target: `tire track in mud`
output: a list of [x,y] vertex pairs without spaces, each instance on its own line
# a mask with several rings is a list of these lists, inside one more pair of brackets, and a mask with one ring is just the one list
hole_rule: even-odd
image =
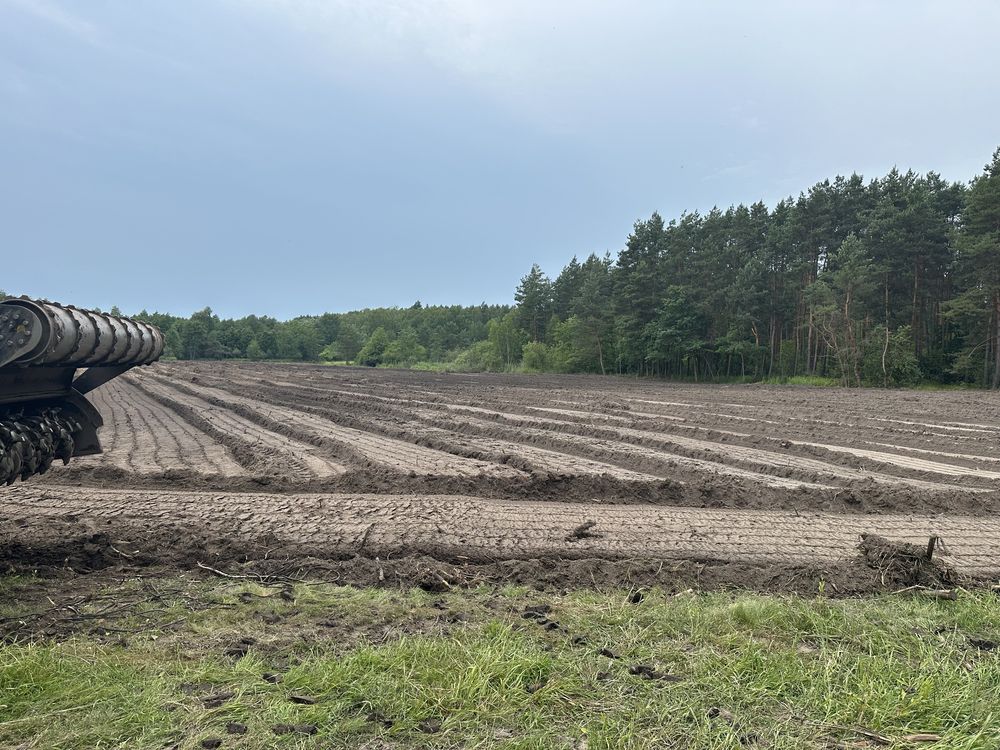
[[[745,446],[735,446],[730,442],[702,440],[670,435],[664,431],[656,432],[650,429],[617,428],[621,436],[655,439],[687,448],[716,452],[722,451],[741,460],[759,467],[769,465],[796,470],[802,469],[814,474],[857,480],[871,479],[880,482],[909,484],[930,489],[953,487],[908,477],[869,471],[862,473],[840,465],[810,457],[803,457]],[[928,451],[897,446],[900,450],[913,450],[946,458],[957,458],[959,462],[949,463],[910,456],[839,445],[798,440],[782,440],[782,448],[797,446],[868,459],[888,469],[902,468],[922,475],[935,474],[945,477],[972,478],[987,481],[989,486],[978,488],[982,491],[996,489],[1000,474],[969,463],[979,460],[1000,461],[996,458]],[[683,421],[684,418],[642,413],[631,417],[606,413],[524,406],[526,410],[590,419],[586,423],[592,425],[596,421],[635,422],[634,416],[662,418]],[[750,433],[730,431],[694,425],[670,425],[669,429],[707,431],[732,437],[748,439],[761,438]],[[478,411],[512,421],[524,421],[523,415],[472,407],[448,406],[452,409]],[[749,421],[781,424],[772,420],[761,420],[737,417]],[[549,424],[560,424],[558,420],[547,420]],[[766,438],[778,442],[778,438]],[[617,429],[607,425],[608,430]]]
[[[780,441],[785,452],[763,451],[754,454],[741,451],[741,459],[754,455],[752,463],[757,469],[773,466],[794,471],[804,470],[809,473],[855,481],[869,479],[889,483],[899,482],[932,489],[935,483],[923,480],[928,474],[983,480],[987,484],[982,489],[995,489],[1000,473],[986,471],[974,464],[974,457],[946,453],[937,453],[942,460],[934,461],[906,455],[862,449],[825,442],[792,439]],[[467,409],[515,419],[520,415],[462,404],[451,404],[355,393],[338,389],[324,389],[314,385],[298,384],[285,380],[282,385],[296,389],[322,393],[334,393],[362,400],[373,400],[403,408],[414,405],[450,409]],[[533,413],[541,412],[565,417],[585,420],[592,425],[597,421],[609,421],[622,423],[637,422],[636,417],[669,420],[685,423],[689,418],[664,414],[626,412],[619,414],[521,404],[520,408]],[[754,434],[690,424],[669,426],[669,430],[704,430],[741,439],[762,439]],[[837,458],[838,454],[865,459],[879,464],[882,471],[859,473],[856,468]],[[708,412],[709,416],[770,425],[788,425],[774,420]],[[800,461],[794,460],[794,447],[819,450],[828,460],[819,461],[815,456],[804,455]],[[732,443],[709,440],[702,443],[705,450],[721,450],[709,448],[712,443],[726,446],[726,452]],[[917,476],[898,478],[891,472],[901,470],[914,472]],[[835,467],[828,471],[822,471],[820,463]],[[659,402],[663,404],[680,405],[684,402]],[[745,446],[749,452],[760,449]],[[693,444],[687,443],[683,448],[691,448]],[[777,443],[776,438],[765,438]],[[674,446],[662,445],[667,450]],[[547,424],[560,424],[558,420]],[[742,405],[748,409],[757,407]],[[708,471],[712,466],[703,466]]]
[[[514,453],[537,450],[522,438],[529,437],[535,441],[550,441],[547,447],[557,451],[569,445],[591,453],[598,459],[611,456],[627,463],[635,463],[635,459],[658,462],[661,467],[672,458],[677,466],[703,472],[752,479],[770,486],[816,486],[827,490],[831,486],[816,483],[835,481],[861,482],[874,481],[887,484],[903,484],[930,490],[953,490],[981,492],[989,488],[962,487],[873,471],[862,471],[813,458],[708,440],[702,440],[647,430],[601,426],[592,430],[611,439],[565,434],[566,426],[581,423],[555,418],[541,418],[469,406],[412,400],[404,401],[365,394],[356,398],[376,400],[401,407],[415,404],[446,409],[453,412],[470,411],[489,415],[517,425],[517,432],[504,433],[503,438],[513,441],[511,445],[482,445],[482,450]],[[1000,474],[950,465],[870,451],[862,451],[823,444],[789,441],[793,444],[864,456],[873,460],[919,471],[957,477],[1000,478]],[[439,439],[448,437],[437,425],[430,411],[425,408],[397,414],[403,420],[410,414],[435,427],[413,432],[417,439],[428,433]],[[527,410],[576,416],[590,416],[628,422],[623,416],[525,406]],[[466,417],[461,427],[478,428],[478,433],[496,431],[496,424]],[[753,469],[796,473],[805,478],[797,480],[760,472]],[[647,444],[655,443],[661,450],[655,451],[627,441],[628,437]],[[532,422],[544,429],[523,427],[523,422]],[[752,437],[749,433],[726,433],[738,437]],[[731,467],[734,461],[750,468]],[[543,458],[540,463],[550,470]]]
[[315,447],[295,441],[281,434],[263,428],[259,425],[232,412],[218,407],[203,399],[169,388],[165,388],[151,377],[137,378],[138,388],[160,403],[177,409],[190,421],[201,422],[224,442],[237,447],[236,454],[251,473],[261,473],[280,476],[297,476],[304,479],[334,477],[347,471],[343,465],[317,453]]
[[[606,440],[590,439],[575,435],[519,428],[498,438],[495,425],[472,419],[449,427],[461,429],[476,425],[486,425],[488,429],[476,431],[474,438],[469,432],[446,428],[426,409],[412,409],[413,406],[432,407],[456,413],[469,412],[507,419],[521,424],[527,422],[544,427],[563,427],[567,422],[554,419],[507,413],[474,406],[387,397],[282,381],[273,384],[324,395],[338,394],[356,403],[375,401],[387,406],[400,421],[394,425],[369,418],[368,423],[387,431],[403,432],[410,441],[428,441],[451,452],[472,451],[498,461],[516,461],[530,471],[542,471],[559,475],[588,474],[613,476],[618,479],[648,481],[670,477],[676,480],[678,466],[685,469],[753,480],[770,487],[831,489],[831,487],[806,481],[758,473],[723,464]],[[525,406],[528,410],[590,416],[585,412]],[[273,392],[268,392],[263,398],[296,406],[294,399],[288,400]],[[344,418],[327,408],[320,406],[331,419]],[[250,380],[236,379],[247,387],[255,384]],[[637,460],[650,465],[637,471]],[[534,444],[540,438],[544,447]],[[529,435],[533,441],[522,440]]]
[[[410,441],[429,441],[435,446],[454,453],[469,452],[498,461],[516,463],[529,471],[543,471],[558,475],[588,474],[605,475],[632,481],[653,481],[666,478],[683,483],[691,477],[680,475],[688,471],[696,476],[717,475],[749,480],[767,487],[794,489],[830,490],[834,487],[805,480],[759,473],[724,464],[629,444],[558,432],[526,429],[523,423],[560,428],[577,423],[542,417],[509,413],[473,406],[395,398],[299,384],[283,381],[280,385],[324,395],[337,394],[356,404],[374,401],[383,405],[400,420],[393,424],[370,416],[366,417],[367,425],[405,436]],[[511,420],[518,425],[517,431],[505,432],[502,439],[498,439],[496,424],[468,418],[466,412]],[[446,427],[436,415],[448,416],[447,412],[463,415],[463,421]],[[273,391],[262,396],[281,403],[295,405],[294,399],[287,400]],[[327,406],[319,406],[332,420],[345,417]],[[475,424],[487,428],[472,433],[467,429]],[[433,407],[447,411],[436,412],[412,406]],[[526,436],[541,443],[541,447],[525,440]],[[244,385],[251,386],[252,382],[240,380]],[[534,412],[536,407],[524,407]]]
[[[677,475],[677,468],[694,474],[732,476],[753,480],[770,487],[811,487],[819,489],[870,482],[914,487],[931,491],[980,493],[995,489],[1000,473],[895,454],[805,441],[781,441],[781,452],[742,445],[736,442],[693,438],[672,434],[674,429],[708,431],[740,439],[754,439],[753,434],[687,425],[669,425],[670,432],[593,423],[597,421],[633,422],[628,412],[622,415],[521,405],[522,410],[558,416],[538,417],[459,404],[379,396],[291,383],[286,388],[269,390],[260,397],[296,407],[296,398],[284,396],[283,389],[315,394],[310,403],[322,403],[322,394],[336,393],[355,403],[376,401],[399,421],[395,429],[410,441],[429,439],[436,446],[453,452],[463,441],[441,428],[477,436],[468,444],[495,460],[507,460],[504,455],[520,456],[544,470],[553,471],[551,452],[603,462],[622,471],[636,471],[686,481]],[[433,418],[431,409],[482,414],[518,427],[504,431],[497,425],[463,415],[464,422],[447,424]],[[880,470],[861,469],[835,462],[838,453],[850,459],[863,457],[877,464]],[[928,475],[990,482],[988,487],[930,481]],[[834,457],[834,462],[796,452],[795,446]],[[570,434],[574,426],[586,426],[590,435]],[[327,407],[320,406],[333,421],[344,418]],[[550,451],[545,454],[526,455],[539,450]],[[904,470],[903,476],[886,471]],[[393,426],[382,425],[381,429],[391,431]]]
[[245,475],[245,470],[232,456],[226,448],[204,432],[197,429],[175,412],[150,398],[128,380],[120,378],[107,383],[90,396],[110,429],[100,433],[104,454],[80,459],[79,467],[85,468],[90,465],[110,465],[138,474],[150,474],[176,470],[193,470],[200,473],[231,477]]
[[880,442],[868,441],[863,444],[891,449],[903,453],[915,453],[947,457],[957,459],[975,464],[984,462],[991,463],[1000,463],[1000,457],[985,456],[970,454],[960,454],[929,450]]
[[167,387],[181,398],[201,399],[195,393],[257,417],[266,425],[280,425],[297,433],[302,433],[315,440],[328,441],[338,445],[341,450],[353,454],[359,463],[367,462],[380,465],[403,473],[466,477],[487,476],[495,478],[514,478],[524,475],[519,470],[503,464],[469,458],[344,426],[302,410],[285,408],[265,401],[243,397],[226,390],[198,384],[178,384],[147,375],[144,380],[155,380],[158,385]]
[[[501,436],[461,432],[437,425],[420,424],[410,417],[420,415],[422,411],[410,409],[401,414],[401,423],[388,423],[373,416],[366,419],[367,426],[379,428],[383,433],[402,432],[411,446],[420,440],[430,442],[435,447],[456,455],[471,455],[504,465],[516,465],[527,473],[544,473],[555,476],[607,476],[617,480],[641,482],[655,482],[670,476],[674,467],[665,467],[663,461],[658,462],[659,473],[639,470],[621,464],[635,463],[636,452],[604,450],[600,455],[590,457],[564,450],[572,441],[543,447],[519,440],[517,434]],[[398,405],[400,401],[368,394],[364,395],[333,391],[338,394],[362,400],[373,400]],[[804,483],[774,478],[774,486],[798,487]],[[405,405],[437,406],[434,402],[410,400]],[[276,394],[269,394],[268,402],[289,403]],[[295,411],[297,421],[312,418],[308,412]],[[760,476],[733,470],[732,475],[757,478]],[[332,411],[324,410],[331,420],[340,416]],[[610,455],[621,463],[616,463],[603,460]],[[418,432],[407,429],[412,425],[419,425]],[[238,398],[233,393],[220,398]],[[338,428],[355,432],[353,428]],[[302,387],[313,390],[312,385]],[[314,389],[324,393],[330,393],[321,389]]]
[[[860,436],[884,433],[888,435],[902,434],[924,438],[970,441],[991,449],[996,446],[995,436],[1000,429],[1000,425],[995,426],[942,421],[935,423],[873,416],[871,410],[864,411],[848,408],[839,403],[835,409],[808,409],[812,411],[834,412],[841,416],[841,420],[824,419],[799,415],[781,414],[782,422],[760,416],[749,416],[748,413],[772,415],[788,408],[784,404],[775,409],[763,404],[720,404],[671,402],[640,399],[627,399],[632,403],[657,404],[666,406],[689,407],[696,411],[688,411],[683,419],[694,424],[712,424],[714,418],[730,421],[738,421],[779,426],[785,431],[808,431],[807,425],[815,425],[822,429],[846,429],[848,439],[853,440]],[[729,408],[738,408],[744,410],[744,414],[740,415],[709,411],[723,406]],[[668,413],[647,413],[660,418],[680,419]],[[947,432],[932,432],[935,428]],[[958,434],[963,432],[975,434]]]
[[[751,481],[773,488],[830,490],[836,487],[802,480],[759,473],[724,464],[626,443],[569,433],[526,427],[519,425],[516,433],[520,440],[531,438],[547,444],[555,444],[626,464],[642,463],[652,475],[662,478],[676,476],[678,468],[691,470],[695,472],[728,476]],[[455,427],[462,429],[474,428],[482,435],[497,430],[496,422],[467,417]],[[416,410],[413,414],[429,425],[438,424],[440,413]],[[535,451],[528,443],[520,442],[509,444],[512,451]],[[445,432],[438,427],[429,426],[422,429],[437,435]],[[477,436],[466,440],[480,440],[485,439]],[[453,431],[452,435],[467,435]]]
[[[354,555],[386,558],[420,553],[441,560],[489,561],[552,558],[646,559],[825,564],[852,558],[861,533],[874,532],[898,542],[925,543],[931,534],[942,538],[940,560],[970,575],[991,576],[1000,572],[1000,520],[958,516],[942,517],[890,515],[873,517],[834,514],[676,508],[646,505],[596,506],[583,503],[504,501],[464,496],[337,494],[284,495],[88,489],[75,487],[17,485],[0,491],[0,518],[16,527],[21,544],[55,544],[55,520],[95,529],[157,561],[193,563],[183,541],[187,529],[197,529],[200,539],[223,543],[227,559],[251,558],[265,548],[268,554],[333,559]],[[577,533],[582,523],[593,521],[584,536]]]

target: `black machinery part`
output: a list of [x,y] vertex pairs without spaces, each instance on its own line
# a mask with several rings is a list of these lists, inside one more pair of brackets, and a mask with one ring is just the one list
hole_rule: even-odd
[[157,327],[127,318],[23,297],[0,301],[0,485],[46,472],[56,458],[67,464],[72,457],[101,453],[97,432],[103,423],[99,413],[84,395],[131,368],[156,362],[164,351],[164,337]]

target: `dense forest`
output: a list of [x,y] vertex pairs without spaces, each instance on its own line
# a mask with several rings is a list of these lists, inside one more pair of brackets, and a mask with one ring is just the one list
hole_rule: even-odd
[[433,367],[468,370],[618,373],[701,380],[828,378],[846,385],[908,385],[926,381],[1000,387],[1000,148],[982,174],[967,184],[947,182],[933,172],[923,175],[895,170],[867,183],[859,174],[823,181],[771,208],[759,202],[664,220],[658,213],[637,223],[617,256],[592,254],[581,262],[575,257],[552,279],[534,265],[514,292],[514,305],[436,306],[373,309],[280,321],[262,316],[222,320],[207,308],[187,318],[143,311],[135,316],[160,326],[167,334],[167,356],[181,358],[235,358],[346,362],[372,366]]

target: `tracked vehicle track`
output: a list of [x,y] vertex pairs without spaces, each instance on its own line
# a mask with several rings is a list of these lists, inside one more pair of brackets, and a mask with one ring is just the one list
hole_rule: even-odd
[[91,464],[115,466],[139,474],[150,474],[174,470],[193,470],[201,473],[228,476],[240,476],[247,473],[226,447],[182,418],[178,413],[153,400],[128,380],[117,379],[96,390],[92,399],[104,418],[105,424],[102,436],[106,451],[98,456],[81,459],[78,465],[85,467]]
[[289,438],[279,433],[267,429],[254,422],[228,410],[222,409],[199,397],[169,389],[147,378],[140,381],[140,388],[163,404],[174,404],[183,409],[188,419],[200,420],[221,438],[241,445],[245,462],[253,468],[264,465],[264,471],[287,475],[317,478],[335,476],[347,471],[342,464],[318,454],[314,447]]
[[[470,404],[463,399],[427,401],[422,388],[384,396],[371,387],[363,392],[348,391],[341,383],[322,385],[331,378],[311,376],[299,384],[284,379],[267,389],[253,388],[251,379],[238,375],[215,385],[233,393],[263,399],[288,407],[308,403],[311,409],[325,410],[331,419],[376,422],[365,415],[373,413],[388,416],[407,440],[423,440],[425,434],[432,434],[432,444],[442,437],[443,419],[460,419],[467,431],[488,437],[495,446],[505,439],[514,443],[501,449],[503,454],[520,455],[530,464],[527,453],[540,449],[616,465],[622,470],[647,474],[650,460],[656,463],[648,448],[661,452],[661,460],[674,455],[673,466],[708,475],[756,477],[764,486],[845,486],[874,482],[891,486],[907,486],[935,492],[995,492],[1000,486],[1000,473],[976,464],[976,455],[928,451],[914,456],[903,445],[897,453],[815,440],[791,439],[748,431],[757,425],[773,430],[777,420],[710,412],[710,404],[695,403],[695,413],[684,416],[634,411],[604,399],[597,410],[557,408],[522,400],[527,392],[537,399],[537,389],[525,389],[491,409],[489,395]],[[642,464],[620,465],[618,457],[622,453],[643,457]],[[553,397],[543,402],[584,407],[586,403]],[[737,420],[738,430],[716,426],[719,418]],[[871,419],[858,431],[869,439],[873,433]],[[751,405],[725,404],[731,410],[741,405],[746,413],[756,410]],[[642,400],[673,407],[684,402]],[[550,470],[548,458],[540,456],[539,468]],[[585,445],[584,427],[589,428],[590,446]],[[487,444],[483,455],[496,454]],[[495,423],[488,427],[482,419],[490,419]],[[505,422],[512,426],[505,431],[500,424]],[[662,469],[650,472],[663,477]],[[631,479],[642,481],[634,472]],[[441,446],[453,450],[446,441]],[[814,430],[803,434],[814,437]]]
[[[944,543],[941,559],[972,575],[989,576],[1000,574],[1000,521],[959,517],[947,518],[893,515],[877,517],[670,508],[644,505],[596,507],[590,504],[513,502],[458,496],[331,494],[288,495],[96,490],[75,488],[17,486],[4,494],[5,513],[10,522],[72,518],[84,528],[98,528],[130,549],[166,559],[184,551],[184,529],[197,529],[197,536],[215,535],[226,544],[226,557],[252,559],[265,544],[269,555],[328,558],[357,554],[376,558],[420,553],[442,560],[490,561],[541,558],[645,558],[767,562],[789,565],[807,562],[830,563],[854,557],[860,534],[874,531],[897,540],[925,543],[930,535],[939,535]],[[48,523],[39,523],[18,532],[22,543],[45,546]]]
[[307,435],[311,438],[340,444],[343,451],[355,453],[361,460],[382,464],[398,471],[449,476],[468,476],[491,475],[502,477],[514,477],[520,473],[507,466],[468,459],[356,429],[343,427],[304,411],[287,409],[262,402],[236,396],[226,391],[205,386],[184,386],[184,390],[169,389],[169,385],[160,380],[146,377],[142,383],[167,398],[174,398],[182,403],[195,401],[206,404],[210,403],[191,391],[215,402],[239,409],[256,417],[258,421]]

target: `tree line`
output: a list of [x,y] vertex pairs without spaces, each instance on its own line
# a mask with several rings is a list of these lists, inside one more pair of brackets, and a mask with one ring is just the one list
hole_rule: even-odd
[[166,334],[166,356],[180,359],[231,358],[342,362],[372,366],[421,367],[463,370],[615,373],[701,380],[831,379],[846,385],[900,386],[926,381],[1000,387],[1000,148],[981,174],[967,184],[947,181],[936,173],[892,172],[868,181],[857,174],[826,180],[770,208],[762,202],[688,213],[667,221],[657,213],[636,223],[620,252],[573,259],[552,279],[535,264],[514,291],[514,305],[426,306],[369,309],[279,321],[268,316],[221,320],[209,307],[186,318],[143,311],[134,316],[160,326]]
[[502,305],[456,306],[425,306],[418,302],[407,308],[379,308],[301,317],[286,321],[252,315],[236,319],[221,319],[208,307],[186,318],[158,313],[140,312],[135,317],[159,326],[165,332],[166,356],[181,359],[221,359],[238,358],[256,360],[324,361],[407,367],[423,362],[441,362],[450,360],[479,341],[487,338],[490,321],[507,313],[511,307]]
[[824,181],[770,209],[761,202],[683,215],[668,222],[657,214],[637,223],[617,258],[592,256],[582,263],[574,259],[552,281],[536,266],[521,280],[512,319],[525,338],[521,362],[527,368],[626,373],[698,379],[824,377],[849,385],[908,385],[923,380],[1000,386],[1000,148],[982,174],[967,184],[945,182],[937,173],[893,172],[867,182],[859,174]]

